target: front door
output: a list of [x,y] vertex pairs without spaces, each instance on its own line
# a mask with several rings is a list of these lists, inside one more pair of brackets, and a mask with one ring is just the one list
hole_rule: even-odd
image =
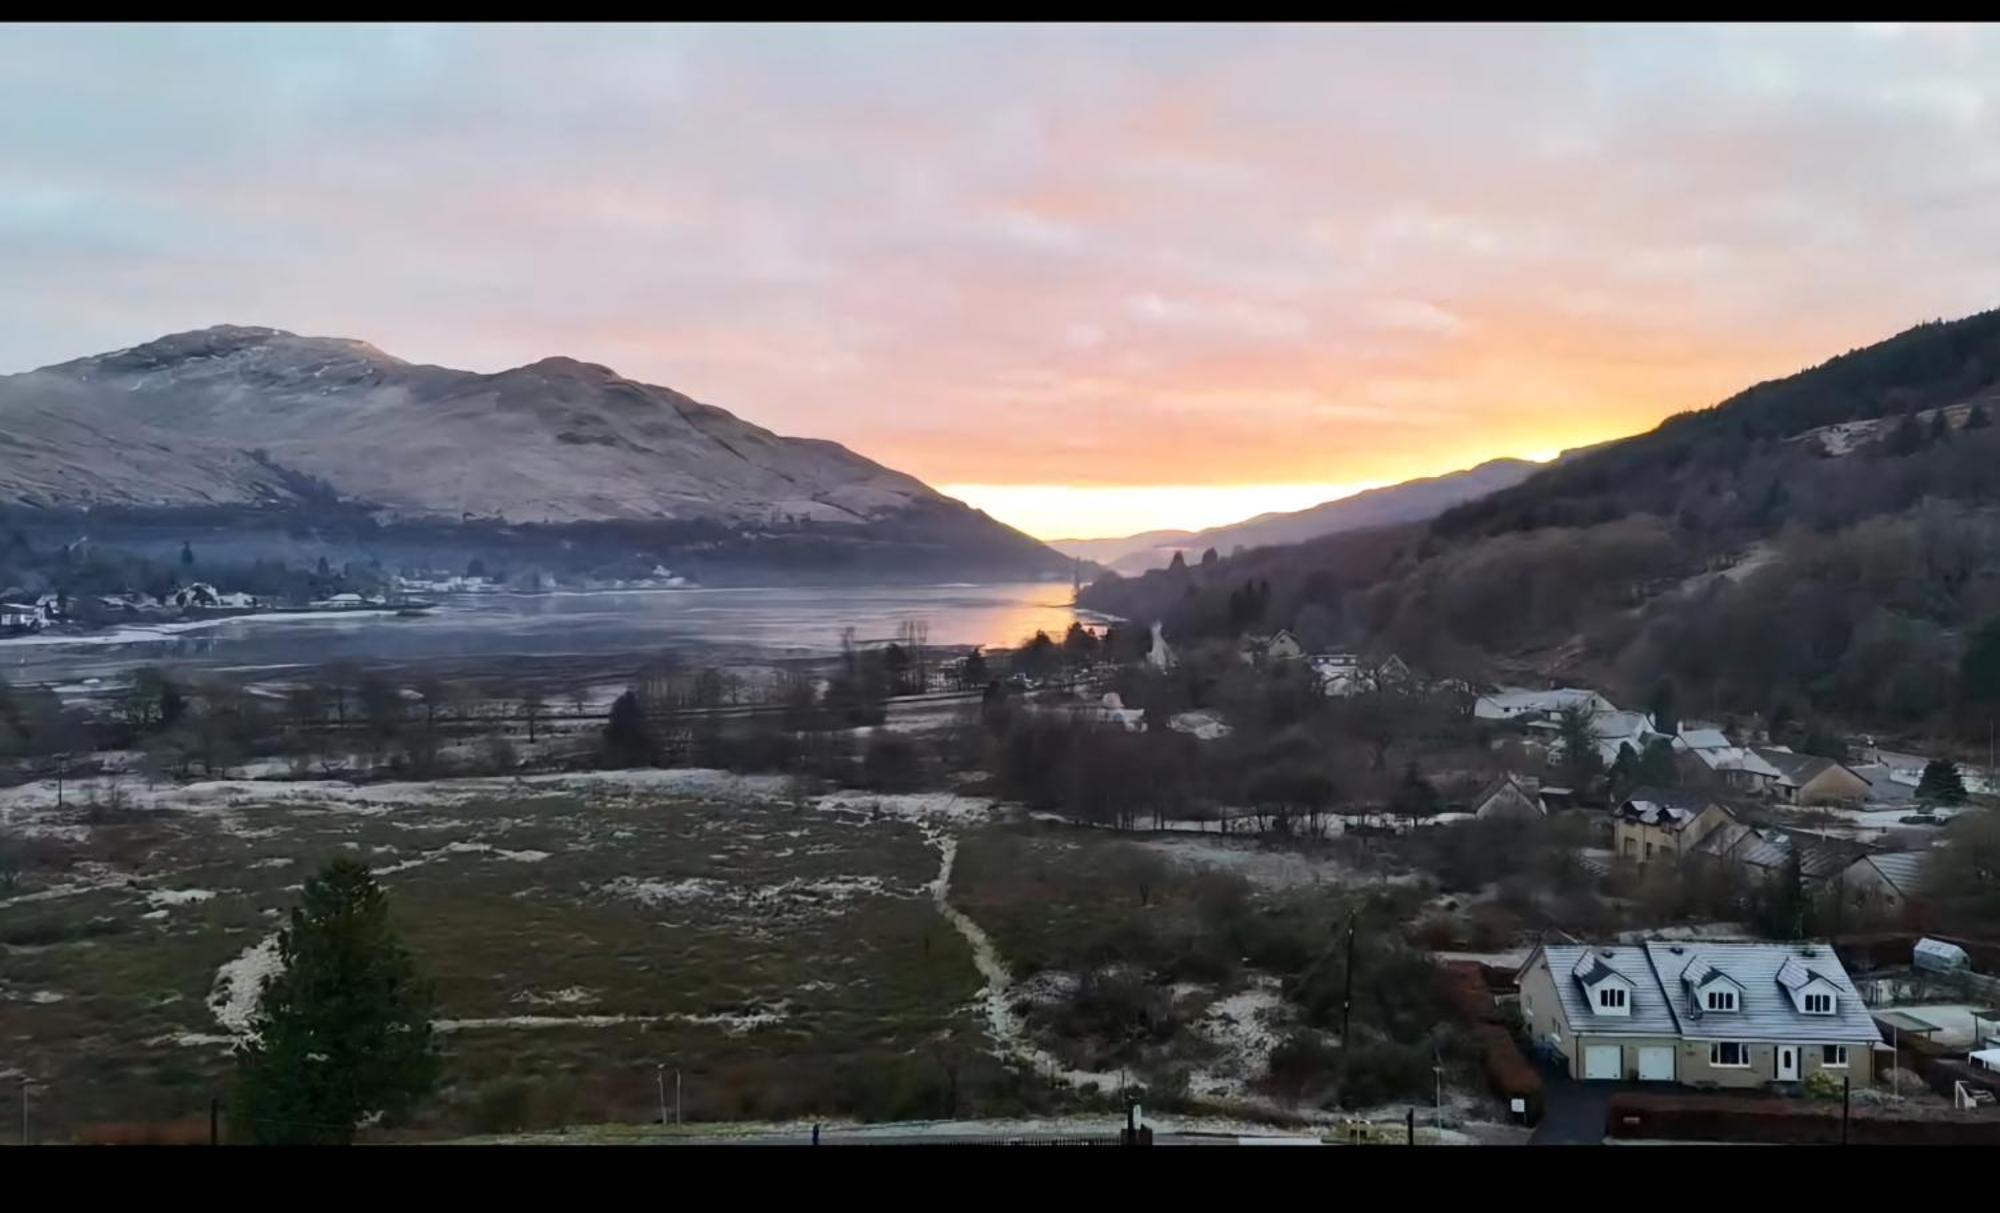
[[1800,1075],[1799,1052],[1797,1046],[1779,1045],[1777,1049],[1776,1076],[1779,1081],[1797,1081]]

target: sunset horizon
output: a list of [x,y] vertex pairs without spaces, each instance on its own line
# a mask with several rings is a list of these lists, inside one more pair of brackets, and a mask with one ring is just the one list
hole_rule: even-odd
[[[1971,245],[1999,239],[1989,59],[1995,34],[1979,27],[1077,26],[491,27],[345,26],[18,27],[0,48],[0,96],[18,113],[55,89],[75,99],[61,114],[0,136],[11,180],[0,244],[20,273],[0,285],[17,323],[0,335],[0,368],[21,371],[220,321],[367,340],[400,358],[491,373],[561,354],[687,394],[778,433],[831,439],[1046,539],[1199,528],[1382,485],[1619,438],[1933,317],[1967,316],[1994,302]],[[1893,238],[1856,242],[1855,233],[1920,210],[1952,222],[1895,224]]]

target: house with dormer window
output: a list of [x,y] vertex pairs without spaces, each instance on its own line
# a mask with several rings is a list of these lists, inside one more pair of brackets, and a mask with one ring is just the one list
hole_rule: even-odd
[[1880,1033],[1832,949],[1822,943],[1648,942],[1638,946],[1545,945],[1532,954],[1519,974],[1523,1023],[1537,1048],[1578,1079],[1612,1081],[1674,1082],[1698,1087],[1792,1089],[1822,1071],[1863,1087],[1874,1082]]

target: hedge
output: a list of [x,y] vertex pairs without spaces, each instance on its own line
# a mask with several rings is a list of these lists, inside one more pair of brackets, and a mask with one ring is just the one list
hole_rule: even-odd
[[[1671,1140],[1746,1141],[1785,1144],[1839,1144],[1842,1139],[1842,1109],[1840,1104],[1714,1095],[1666,1095],[1619,1093],[1612,1095],[1607,1108],[1606,1134],[1611,1137]],[[2000,1118],[1976,1112],[1942,1113],[1923,1119],[1879,1115],[1856,1107],[1848,1126],[1848,1142],[1855,1144],[2000,1145]]]

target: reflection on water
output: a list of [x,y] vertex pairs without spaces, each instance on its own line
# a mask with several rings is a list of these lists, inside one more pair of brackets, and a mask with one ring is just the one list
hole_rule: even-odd
[[388,661],[517,655],[542,656],[709,649],[789,656],[837,652],[843,628],[852,627],[861,642],[893,639],[902,620],[922,620],[932,645],[1012,646],[1040,629],[1059,637],[1074,619],[1100,620],[1071,606],[1071,587],[1060,583],[981,585],[726,589],[442,596],[438,610],[419,617],[369,616],[350,619],[234,620],[201,630],[116,643],[0,645],[0,668],[12,682],[50,682],[112,676],[143,663],[168,662],[217,667],[274,667],[331,660]]

